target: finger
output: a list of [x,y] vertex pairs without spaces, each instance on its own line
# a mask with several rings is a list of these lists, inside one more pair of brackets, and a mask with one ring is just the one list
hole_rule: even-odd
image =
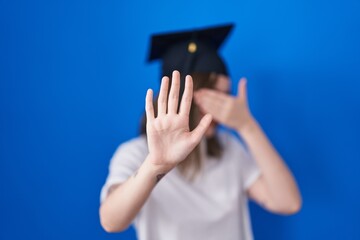
[[198,94],[200,95],[196,95],[195,100],[197,105],[201,107],[201,108],[205,108],[205,109],[207,113],[211,113],[213,115],[221,114],[223,108],[229,104],[230,104],[231,100],[231,98],[229,97],[224,98],[216,96],[212,96],[208,94]]
[[147,121],[152,121],[154,119],[154,115],[153,98],[153,93],[152,89],[148,89],[147,91],[146,98],[146,102],[145,106],[146,114]]
[[213,114],[217,114],[215,113],[221,114],[221,110],[226,106],[226,102],[215,100],[217,99],[206,98],[202,98],[204,99],[200,101],[199,100],[198,105],[206,109],[206,112],[209,112]]
[[242,99],[243,100],[247,101],[247,80],[244,76],[243,78],[241,78],[238,84],[238,98]]
[[166,114],[167,106],[167,99],[169,84],[169,78],[165,76],[162,79],[159,96],[158,99],[158,115],[162,115]]
[[211,114],[214,120],[215,119],[217,121],[222,123],[223,122],[224,114],[224,106],[220,104],[218,105],[212,104],[211,102],[207,102],[203,101],[200,105],[199,103],[198,106],[203,113]]
[[201,97],[208,97],[214,99],[216,99],[220,101],[225,101],[232,97],[222,92],[208,89],[201,89],[195,94],[198,95]]
[[185,86],[184,93],[182,97],[179,114],[189,116],[189,114],[191,106],[193,94],[193,81],[191,76],[189,75],[187,75],[185,81]]
[[191,132],[191,140],[194,144],[198,144],[208,128],[212,120],[212,116],[210,114],[206,114],[201,120],[197,127]]
[[172,82],[170,91],[169,95],[168,106],[168,113],[177,113],[179,100],[179,96],[180,80],[180,73],[177,71],[173,71],[172,78]]

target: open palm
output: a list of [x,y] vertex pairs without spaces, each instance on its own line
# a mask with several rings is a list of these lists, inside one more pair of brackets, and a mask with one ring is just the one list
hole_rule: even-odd
[[148,90],[146,98],[147,134],[149,153],[154,164],[166,167],[172,168],[185,159],[190,152],[194,149],[201,139],[211,122],[211,115],[205,115],[201,120],[198,126],[192,131],[189,130],[189,115],[193,94],[193,82],[191,76],[186,76],[185,89],[181,102],[179,111],[178,111],[180,80],[180,74],[178,71],[174,71],[172,77],[172,83],[169,94],[168,96],[169,82],[169,77],[163,77],[158,100],[158,111],[156,119],[155,117],[153,103],[153,93],[151,89]]

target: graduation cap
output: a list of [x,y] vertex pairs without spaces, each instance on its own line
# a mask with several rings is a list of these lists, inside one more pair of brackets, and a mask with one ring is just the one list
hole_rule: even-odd
[[207,28],[161,34],[156,34],[151,37],[151,45],[148,61],[158,60],[162,60],[162,76],[171,76],[173,70],[179,70],[182,76],[193,73],[209,73],[214,72],[220,74],[228,75],[226,65],[218,53],[220,47],[232,29],[234,24],[228,24],[226,25],[216,26]]

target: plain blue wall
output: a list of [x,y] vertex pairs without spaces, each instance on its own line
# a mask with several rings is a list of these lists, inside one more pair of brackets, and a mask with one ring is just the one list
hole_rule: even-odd
[[109,160],[118,144],[137,135],[140,116],[143,112],[145,91],[149,87],[158,89],[159,63],[147,65],[145,61],[150,33],[231,22],[236,23],[236,28],[222,50],[223,56],[227,59],[235,85],[240,76],[248,76],[250,105],[254,114],[296,175],[304,200],[303,210],[298,214],[287,218],[270,214],[251,204],[255,239],[360,239],[360,196],[360,140],[360,2],[356,0],[332,1],[307,0],[290,2],[286,0],[266,1],[174,1],[30,1],[0,0],[0,220],[0,239],[135,239],[134,229],[120,234],[109,235],[101,229],[98,218],[99,196],[100,189],[106,178]]

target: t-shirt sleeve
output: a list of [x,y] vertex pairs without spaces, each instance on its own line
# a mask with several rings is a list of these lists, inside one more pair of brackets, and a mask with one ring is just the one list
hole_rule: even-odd
[[100,202],[103,202],[109,192],[109,190],[113,185],[122,183],[135,173],[141,165],[145,159],[148,153],[146,138],[142,136],[129,141],[122,144],[118,147],[110,161],[109,168],[109,172],[105,183],[101,190],[100,198]]
[[260,177],[261,173],[255,161],[249,152],[241,142],[233,136],[230,136],[231,140],[230,141],[230,146],[232,149],[233,155],[234,153],[237,159],[238,157],[239,163],[239,170],[241,174],[241,180],[244,191],[248,190],[251,185]]
[[256,164],[255,160],[254,160],[248,152],[244,152],[247,156],[248,157],[244,158],[242,171],[243,181],[243,186],[245,190],[248,190],[256,180],[260,177],[261,173],[260,170]]

